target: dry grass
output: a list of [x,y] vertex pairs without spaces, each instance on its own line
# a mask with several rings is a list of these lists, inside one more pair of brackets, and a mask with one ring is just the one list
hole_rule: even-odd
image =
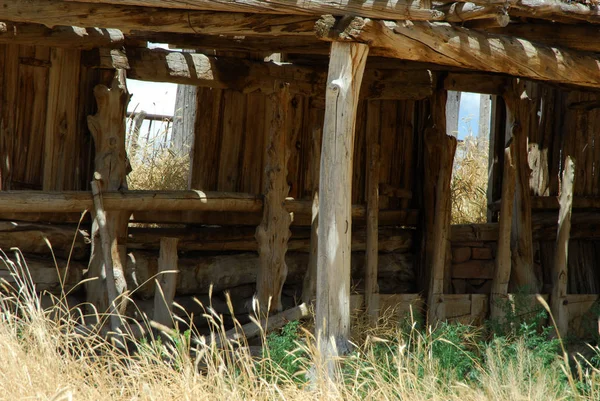
[[[0,297],[0,397],[5,399],[98,400],[251,400],[296,400],[319,399],[376,400],[400,399],[413,400],[539,400],[598,399],[598,369],[586,369],[591,390],[586,398],[579,397],[574,386],[566,385],[561,369],[568,370],[558,357],[554,369],[536,365],[537,361],[525,347],[520,347],[517,358],[508,362],[500,352],[489,350],[486,364],[475,364],[476,379],[450,378],[440,365],[436,345],[445,345],[448,340],[417,330],[410,324],[403,329],[389,323],[373,331],[361,333],[364,339],[352,354],[341,359],[337,380],[329,381],[319,367],[321,361],[312,336],[307,333],[296,344],[307,356],[300,374],[311,374],[314,379],[304,384],[285,374],[268,358],[251,357],[247,347],[227,342],[221,350],[202,341],[192,342],[187,336],[174,332],[170,334],[172,341],[141,341],[124,335],[130,348],[119,348],[97,335],[82,335],[76,320],[60,300],[49,310],[43,310],[22,264],[14,264],[2,258],[17,278],[16,295]],[[222,326],[219,317],[207,307],[206,313],[213,321],[216,329]]]
[[451,224],[483,223],[487,222],[487,200],[489,145],[487,141],[478,138],[473,136],[467,136],[463,141],[458,144],[455,157],[451,185],[452,205]]

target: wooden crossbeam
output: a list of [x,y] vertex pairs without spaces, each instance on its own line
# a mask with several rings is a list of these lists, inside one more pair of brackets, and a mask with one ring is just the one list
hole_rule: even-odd
[[357,18],[345,26],[343,31],[336,31],[335,23],[323,18],[318,25],[318,33],[325,40],[348,40],[368,43],[387,57],[432,63],[455,67],[507,74],[531,79],[598,88],[600,84],[600,60],[596,55],[589,53],[567,50],[539,44],[525,40],[515,40],[507,36],[485,33],[441,23],[419,22],[388,22]]
[[52,29],[40,24],[36,24],[5,22],[0,22],[0,44],[36,45],[41,46],[81,49],[91,49],[97,47],[101,47],[114,48],[123,46],[124,42],[124,36],[121,31],[114,29],[86,28],[82,28],[71,26],[60,26]]
[[442,12],[424,7],[422,2],[417,0],[391,0],[383,2],[375,0],[349,0],[341,2],[335,2],[324,0],[301,1],[293,0],[197,0],[193,1],[182,0],[75,0],[95,4],[108,4],[195,10],[226,12],[230,12],[309,15],[319,15],[328,14],[341,16],[346,15],[357,15],[379,19],[441,20],[445,17]]

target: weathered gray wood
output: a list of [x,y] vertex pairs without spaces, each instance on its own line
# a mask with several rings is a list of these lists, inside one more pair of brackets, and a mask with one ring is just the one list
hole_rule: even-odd
[[366,266],[365,273],[365,291],[364,289],[366,311],[371,324],[376,324],[379,314],[379,304],[378,300],[379,292],[377,284],[378,251],[379,189],[379,144],[375,142],[375,133],[369,132],[367,139],[367,150],[368,154],[366,170],[368,175],[367,178],[367,222]]
[[498,245],[497,249],[496,264],[490,299],[491,319],[497,319],[502,316],[503,310],[500,303],[506,300],[511,272],[511,234],[513,213],[516,171],[512,156],[514,146],[512,144],[505,152],[502,188],[502,199],[499,223]]
[[290,100],[289,85],[280,82],[279,86],[269,98],[271,120],[269,125],[265,155],[265,184],[263,214],[263,219],[256,231],[256,236],[260,261],[257,283],[257,298],[261,312],[282,311],[281,292],[287,276],[287,266],[285,262],[285,256],[288,246],[288,241],[291,235],[290,228],[292,217],[285,207],[285,200],[289,192],[289,186],[287,181],[289,153],[285,129],[288,123]]
[[91,3],[110,3],[120,5],[127,5],[149,7],[159,7],[210,11],[256,13],[269,14],[280,14],[321,15],[325,14],[340,15],[361,15],[372,18],[387,19],[410,19],[417,20],[421,19],[428,20],[442,19],[444,15],[442,12],[433,10],[423,7],[422,2],[411,0],[392,0],[381,4],[375,0],[360,1],[356,0],[351,0],[341,3],[334,3],[323,0],[315,0],[308,2],[299,2],[295,0],[279,0],[275,1],[259,0],[196,0],[192,2],[183,0],[171,0],[167,1],[157,0],[82,0]]
[[369,47],[363,44],[333,42],[332,46],[327,87],[320,176],[319,225],[318,264],[317,271],[316,335],[320,338],[320,354],[328,364],[328,372],[332,373],[331,357],[349,351],[350,307],[350,242],[352,221],[351,214],[352,158],[354,146],[354,136],[359,93]]
[[0,29],[0,43],[5,44],[32,45],[64,48],[81,49],[89,49],[97,47],[115,48],[124,46],[124,35],[118,29],[83,28],[72,26],[58,26],[52,29],[40,24],[15,23],[11,22],[0,22],[2,29]]
[[566,157],[561,184],[560,201],[560,207],[558,219],[558,225],[553,273],[553,284],[551,298],[551,310],[555,320],[558,333],[564,338],[567,334],[569,318],[568,313],[568,305],[566,299],[567,293],[568,273],[567,269],[568,265],[568,252],[571,223],[571,218],[575,170],[574,162],[570,156]]
[[153,320],[162,325],[171,328],[173,327],[172,309],[172,305],[175,294],[177,282],[178,262],[177,246],[178,238],[162,238],[160,244],[160,252],[158,262],[158,269],[156,281],[156,287],[154,301],[154,311]]
[[386,22],[355,18],[342,33],[331,30],[331,24],[324,23],[318,33],[324,39],[354,40],[366,43],[376,48],[387,57],[426,62],[455,67],[508,74],[538,80],[593,87],[600,87],[600,66],[596,57],[592,54],[551,47],[524,40],[517,41],[505,36],[485,33],[465,28],[443,24],[417,21],[411,22]]

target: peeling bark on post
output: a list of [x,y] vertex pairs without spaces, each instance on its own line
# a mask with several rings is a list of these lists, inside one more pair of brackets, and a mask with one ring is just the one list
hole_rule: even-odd
[[319,340],[320,354],[327,364],[328,372],[332,373],[333,367],[331,358],[349,351],[350,301],[351,210],[352,164],[356,118],[359,93],[369,48],[365,44],[333,42],[331,52],[327,85],[320,175],[319,234],[317,275],[316,334]]
[[[125,76],[123,71],[117,71],[110,88],[100,84],[93,89],[98,105],[98,112],[92,116],[88,116],[88,124],[95,142],[95,173],[101,177],[100,191],[126,190],[125,115],[129,97],[125,84]],[[87,278],[97,278],[86,283],[87,301],[102,312],[108,308],[106,275],[102,274],[105,270],[105,266],[109,266],[102,253],[99,222],[95,213],[93,213],[91,256],[87,273]],[[108,241],[122,244],[126,244],[128,217],[128,212],[106,212],[106,224],[109,237]],[[119,254],[124,251],[122,246],[117,253],[111,254],[117,297],[127,290],[122,260],[126,257]],[[124,310],[126,302],[121,302],[119,310]]]
[[376,140],[376,133],[369,132],[367,139],[367,150],[369,158],[367,164],[368,177],[367,178],[367,232],[366,255],[365,282],[365,304],[368,317],[371,324],[376,324],[379,314],[379,291],[377,283],[378,271],[378,222],[379,218],[378,214],[379,210],[379,171],[380,167],[379,156],[379,143],[374,143]]
[[511,271],[511,234],[514,202],[515,182],[515,166],[513,162],[512,154],[514,151],[514,144],[505,150],[502,189],[501,207],[499,221],[499,230],[496,261],[496,268],[492,285],[490,304],[491,318],[494,319],[500,318],[503,314],[500,302],[507,299],[508,287]]
[[556,245],[553,273],[553,285],[551,297],[551,310],[556,322],[556,329],[563,338],[567,335],[569,318],[566,296],[567,296],[568,273],[567,269],[568,257],[568,251],[571,223],[571,218],[575,169],[574,163],[570,156],[567,156],[561,184],[561,189],[559,202],[560,204]]
[[286,140],[286,130],[289,106],[290,102],[289,85],[284,83],[277,83],[278,87],[269,98],[271,106],[271,118],[266,153],[265,178],[265,187],[263,217],[261,224],[257,227],[256,236],[260,261],[257,283],[257,299],[262,312],[282,311],[281,296],[282,288],[287,275],[287,267],[285,260],[289,239],[291,235],[290,228],[292,220],[291,214],[285,209],[285,200],[289,191],[289,186],[287,182],[287,164],[289,156]]

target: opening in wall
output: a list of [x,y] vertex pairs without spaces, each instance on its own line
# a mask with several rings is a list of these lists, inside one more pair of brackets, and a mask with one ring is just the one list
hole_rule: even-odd
[[487,222],[487,200],[490,124],[491,96],[476,93],[448,91],[447,116],[447,134],[457,137],[458,143],[454,161],[451,185],[452,203],[451,220],[452,224],[462,224],[483,223]]

